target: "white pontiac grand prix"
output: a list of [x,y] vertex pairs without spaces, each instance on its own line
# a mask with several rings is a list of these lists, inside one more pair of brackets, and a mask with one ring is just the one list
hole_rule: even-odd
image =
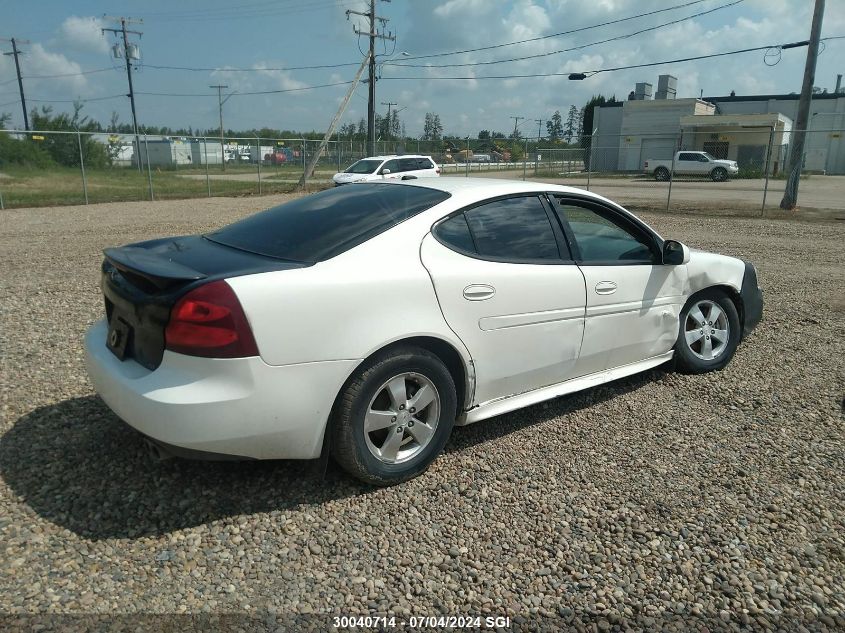
[[441,451],[454,425],[467,424],[652,368],[673,359],[681,371],[697,373],[721,369],[729,362],[742,338],[761,320],[762,300],[754,267],[741,259],[689,249],[678,241],[666,240],[616,203],[580,189],[538,183],[456,178],[354,184],[299,198],[204,235],[159,239],[106,250],[101,272],[106,316],[91,327],[85,341],[89,377],[108,407],[167,454],[198,457],[313,459],[330,455],[351,474],[373,484],[390,485],[421,474]]

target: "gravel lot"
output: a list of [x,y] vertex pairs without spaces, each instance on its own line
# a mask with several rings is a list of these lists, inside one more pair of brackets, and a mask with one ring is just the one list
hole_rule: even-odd
[[285,198],[191,200],[5,211],[0,229],[0,348],[2,404],[0,455],[0,607],[8,626],[36,621],[9,619],[9,614],[241,613],[260,618],[252,624],[290,628],[297,613],[317,628],[328,629],[331,615],[510,615],[510,630],[576,626],[584,630],[650,629],[772,629],[842,630],[845,626],[845,478],[843,299],[845,223],[642,214],[659,232],[698,247],[741,256],[757,263],[767,303],[763,322],[723,372],[704,376],[679,376],[662,369],[456,430],[446,452],[425,476],[393,489],[370,489],[331,469],[323,482],[308,463],[153,463],[140,442],[93,394],[83,368],[82,333],[103,311],[97,277],[101,248],[156,236],[203,231]]

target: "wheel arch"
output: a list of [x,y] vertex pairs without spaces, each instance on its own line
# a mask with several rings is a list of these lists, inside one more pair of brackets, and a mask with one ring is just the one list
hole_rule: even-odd
[[723,292],[733,303],[736,308],[739,317],[740,323],[744,323],[745,314],[743,301],[739,291],[732,286],[727,284],[713,284],[697,290],[689,296],[685,304],[686,305],[693,301],[699,295],[705,292],[715,290]]
[[458,413],[459,417],[470,406],[475,388],[475,374],[474,367],[470,358],[461,354],[454,344],[444,339],[429,335],[417,335],[405,337],[391,341],[374,350],[354,367],[343,382],[335,396],[323,433],[323,446],[320,458],[322,462],[326,462],[331,450],[330,444],[331,428],[334,423],[335,411],[339,401],[352,378],[358,370],[376,357],[396,348],[407,346],[419,347],[432,353],[442,361],[451,375],[456,387],[456,400],[459,406]]

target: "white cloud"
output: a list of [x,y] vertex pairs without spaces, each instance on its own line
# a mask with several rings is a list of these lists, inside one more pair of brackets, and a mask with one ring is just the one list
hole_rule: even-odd
[[80,51],[105,53],[109,51],[109,43],[101,30],[104,24],[101,19],[93,17],[81,17],[73,15],[65,19],[59,28],[58,38],[60,43],[66,46]]

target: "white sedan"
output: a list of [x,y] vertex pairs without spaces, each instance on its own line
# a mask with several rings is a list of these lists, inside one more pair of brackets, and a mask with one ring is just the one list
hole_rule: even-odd
[[611,201],[580,189],[545,184],[461,178],[435,178],[362,184],[328,190],[283,204],[205,235],[160,239],[106,250],[101,273],[106,315],[86,335],[87,368],[95,389],[114,412],[166,453],[184,456],[311,459],[330,455],[352,475],[380,486],[400,482],[422,473],[442,450],[454,425],[468,424],[652,368],[672,359],[681,371],[697,373],[721,369],[729,362],[740,341],[761,319],[762,299],[754,266],[737,258],[691,250],[677,241],[664,240],[639,219]]

